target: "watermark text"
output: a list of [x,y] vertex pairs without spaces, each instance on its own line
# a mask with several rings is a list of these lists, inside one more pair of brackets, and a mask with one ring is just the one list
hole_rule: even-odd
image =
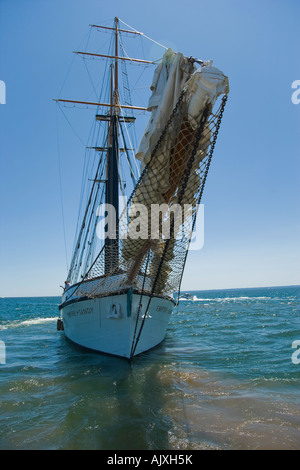
[[[129,207],[128,214],[124,214],[120,217],[118,239],[145,240],[150,238],[153,240],[161,240],[174,239],[178,241],[182,240],[189,244],[189,250],[199,250],[203,248],[204,242],[204,204],[198,204],[194,207],[190,204],[185,204],[181,207],[178,203],[170,206],[167,204],[151,204],[149,207],[139,203],[135,203]],[[113,205],[107,204],[101,204],[97,210],[97,214],[99,221],[96,228],[97,237],[102,240],[107,238],[112,239],[117,239],[117,234],[116,211]]]
[[6,346],[4,342],[0,340],[0,364],[6,364]]
[[294,340],[292,344],[292,348],[297,350],[292,354],[291,360],[292,358],[292,363],[296,365],[300,364],[300,340]]
[[4,81],[0,80],[0,104],[6,104],[6,86]]
[[296,90],[293,92],[291,97],[292,103],[296,105],[300,103],[300,80],[293,80],[291,88]]

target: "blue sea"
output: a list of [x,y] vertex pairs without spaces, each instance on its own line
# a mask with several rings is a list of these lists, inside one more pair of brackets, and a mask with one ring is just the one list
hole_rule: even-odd
[[172,316],[166,338],[160,346],[135,358],[132,362],[84,350],[68,341],[63,332],[58,332],[56,327],[60,297],[27,298],[0,298],[0,305],[0,385],[0,449],[40,449],[45,450],[74,449],[122,450],[281,449],[300,449],[300,368],[295,341],[300,341],[300,287],[285,287],[200,291],[191,292],[193,300],[181,301]]

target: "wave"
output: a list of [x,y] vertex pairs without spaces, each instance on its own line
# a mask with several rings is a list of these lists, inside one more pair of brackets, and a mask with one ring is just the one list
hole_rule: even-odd
[[42,318],[36,318],[22,321],[18,321],[18,320],[8,322],[1,325],[0,326],[0,330],[12,329],[13,328],[25,327],[35,325],[43,324],[49,322],[57,321],[57,317],[52,317],[44,318],[40,317]]

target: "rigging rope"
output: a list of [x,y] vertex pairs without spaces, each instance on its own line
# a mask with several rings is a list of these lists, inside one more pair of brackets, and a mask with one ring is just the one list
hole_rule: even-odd
[[[191,155],[184,173],[183,183],[182,183],[178,199],[179,206],[182,202],[183,198],[189,179],[190,173],[192,168],[199,144],[204,128],[206,122],[210,111],[210,106],[207,106],[202,116],[197,132],[195,141]],[[162,268],[169,246],[170,242],[174,236],[175,217],[174,216],[171,222],[170,232],[170,236],[167,240],[165,244],[163,253],[160,259],[159,265],[155,277],[145,313],[144,312],[142,323],[135,343],[136,344],[132,343],[132,348],[131,357],[133,357],[141,335],[144,326],[145,320],[148,314],[151,301],[154,295],[154,293]],[[142,294],[144,289],[144,284],[143,282]]]
[[57,147],[58,161],[59,181],[60,195],[61,211],[62,219],[62,223],[64,242],[65,251],[66,263],[67,273],[69,269],[68,258],[67,246],[66,237],[65,221],[64,212],[63,195],[62,186],[62,181],[61,164],[60,149],[59,140],[59,136],[58,121],[57,106],[56,108],[56,119],[57,141]]
[[84,146],[85,148],[85,143],[81,137],[79,135],[71,124],[69,120],[65,114],[62,109],[62,107],[61,107],[59,102],[57,102],[57,104],[59,108],[69,125],[72,130],[79,140]]
[[167,50],[169,48],[165,46],[156,41],[151,38],[147,36],[143,33],[135,29],[129,25],[119,18],[119,22],[120,21],[128,27],[132,29],[135,32],[140,35],[141,35],[151,41],[162,47]]
[[[142,289],[141,291],[138,310],[137,315],[134,332],[131,348],[130,357],[131,358],[133,357],[136,347],[138,343],[142,328],[143,328],[144,322],[145,319],[148,312],[148,308],[144,314],[142,324],[139,331],[137,340],[134,338],[136,338],[136,334],[138,323],[141,307],[142,309],[142,299],[144,291],[146,276],[145,274],[143,281]],[[145,273],[147,272],[150,258],[150,251],[149,249],[148,253],[146,266]]]

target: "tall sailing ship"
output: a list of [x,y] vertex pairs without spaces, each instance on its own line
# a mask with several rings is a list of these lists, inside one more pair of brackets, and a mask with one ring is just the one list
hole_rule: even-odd
[[[198,210],[212,157],[229,89],[227,77],[209,61],[204,61],[167,49],[159,62],[128,57],[123,49],[122,35],[145,36],[129,26],[121,27],[119,19],[115,17],[113,27],[94,25],[90,27],[112,33],[114,44],[113,53],[75,52],[84,57],[98,57],[107,61],[109,76],[106,81],[109,86],[109,103],[61,99],[55,100],[60,104],[82,104],[96,108],[95,120],[104,131],[100,141],[99,132],[93,150],[97,155],[95,172],[89,183],[87,202],[82,214],[66,284],[59,308],[58,330],[63,330],[70,340],[86,348],[130,359],[162,342],[165,336],[170,316],[179,297],[181,282]],[[128,98],[129,87],[126,73],[122,75],[125,92],[120,92],[119,68],[129,64],[155,65],[150,98],[146,109],[151,115],[137,150],[133,150],[126,139],[136,120],[135,114],[146,110],[140,106],[133,106]],[[125,177],[131,180],[132,189],[128,199],[120,199],[126,184]],[[128,162],[128,172],[121,170],[124,162]]]

